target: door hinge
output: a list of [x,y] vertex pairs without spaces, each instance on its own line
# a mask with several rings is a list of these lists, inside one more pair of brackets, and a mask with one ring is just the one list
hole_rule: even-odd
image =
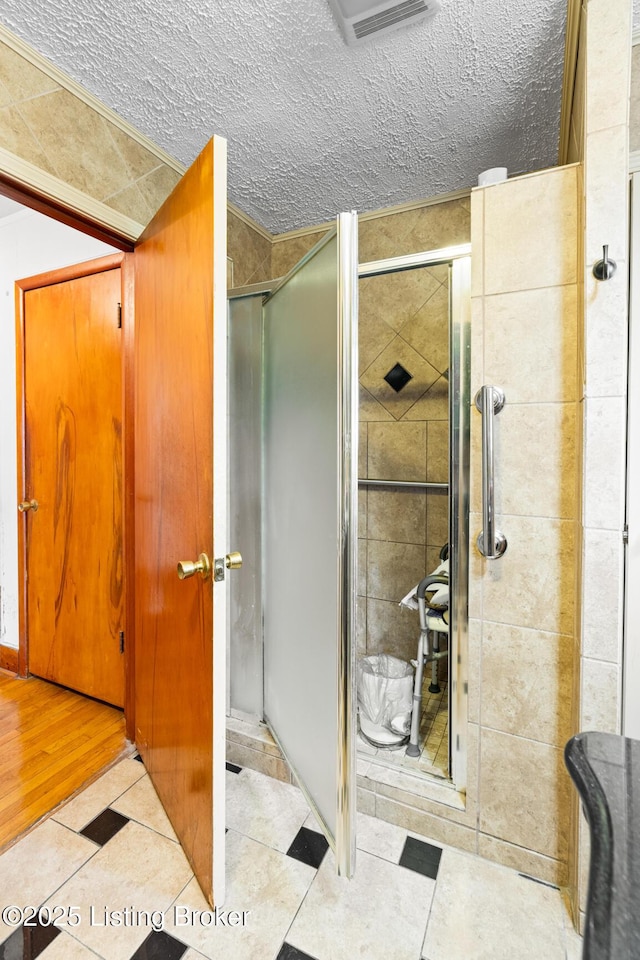
[[623,528],[622,537],[623,540],[623,544],[627,545],[629,541],[629,537],[628,526],[626,523]]
[[125,633],[123,629],[119,634],[119,642],[120,654],[124,653],[125,643]]
[[121,329],[122,327],[122,306],[120,302],[118,302],[117,307],[118,324],[118,328]]

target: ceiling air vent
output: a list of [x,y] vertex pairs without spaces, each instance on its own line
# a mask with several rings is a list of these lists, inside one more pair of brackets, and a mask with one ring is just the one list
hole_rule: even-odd
[[347,43],[351,45],[360,44],[380,35],[434,16],[440,8],[439,0],[388,0],[376,3],[375,0],[329,0],[337,18]]

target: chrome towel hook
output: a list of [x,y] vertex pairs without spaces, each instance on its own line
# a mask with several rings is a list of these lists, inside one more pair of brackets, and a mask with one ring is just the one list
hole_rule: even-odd
[[595,278],[600,281],[607,280],[612,278],[617,268],[617,263],[608,257],[608,245],[603,245],[603,255],[602,259],[596,262],[593,267],[592,271]]

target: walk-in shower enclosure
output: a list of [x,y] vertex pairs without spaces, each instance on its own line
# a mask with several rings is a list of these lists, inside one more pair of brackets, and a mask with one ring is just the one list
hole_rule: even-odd
[[427,263],[445,265],[450,274],[450,486],[449,539],[452,545],[452,584],[455,597],[451,613],[452,708],[457,748],[452,756],[454,780],[464,787],[466,711],[466,615],[468,515],[469,250],[460,248],[357,266],[357,216],[343,213],[331,231],[281,280],[229,292],[229,329],[230,538],[243,554],[244,564],[239,576],[229,580],[230,600],[228,701],[230,714],[241,720],[266,721],[336,852],[340,872],[351,875],[354,862],[356,711],[355,677],[358,513],[358,277],[419,268]]

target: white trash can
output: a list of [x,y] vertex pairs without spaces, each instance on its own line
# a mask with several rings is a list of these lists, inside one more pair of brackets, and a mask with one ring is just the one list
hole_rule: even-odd
[[357,665],[357,681],[360,730],[365,739],[376,747],[391,748],[400,746],[408,741],[410,731],[413,700],[413,668],[411,664],[387,654],[378,654],[361,658]]

